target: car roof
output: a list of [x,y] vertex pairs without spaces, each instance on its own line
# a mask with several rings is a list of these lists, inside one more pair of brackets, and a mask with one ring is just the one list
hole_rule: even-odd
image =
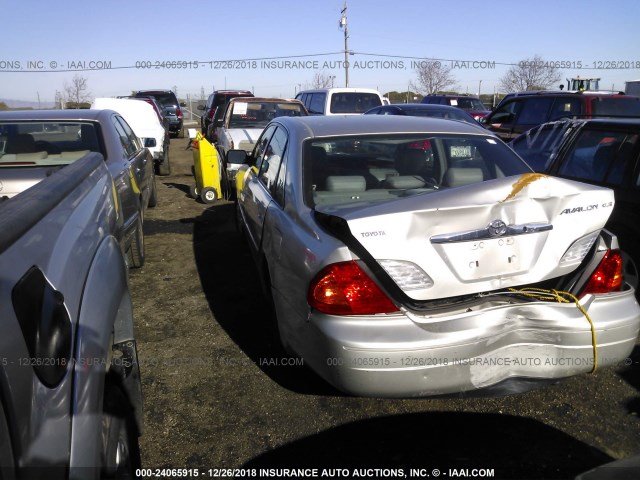
[[618,97],[629,97],[629,95],[625,95],[624,92],[618,91],[585,91],[563,90],[536,90],[534,91],[521,91],[508,93],[503,99],[525,96],[543,96],[547,95],[552,96],[587,96]]
[[425,96],[428,97],[433,97],[454,98],[473,98],[478,99],[478,97],[473,95],[467,94],[429,94]]
[[370,88],[346,87],[334,87],[332,88],[326,88],[308,89],[298,92],[298,94],[305,93],[327,92],[328,93],[345,93],[349,92],[356,93],[373,93],[378,94],[382,96],[378,90]]
[[151,95],[155,92],[156,93],[168,94],[169,93],[176,95],[175,94],[172,90],[154,89],[150,89],[146,90],[140,90],[136,91],[136,94],[142,93]]
[[391,133],[447,133],[481,135],[493,137],[492,133],[479,125],[474,125],[470,123],[426,117],[387,115],[334,115],[326,116],[280,117],[273,120],[294,131],[301,137],[315,137]]
[[13,120],[18,121],[41,120],[84,120],[99,121],[106,115],[113,113],[118,113],[111,110],[87,109],[67,109],[65,110],[32,110],[6,111],[0,112],[0,120]]
[[406,104],[395,104],[383,105],[375,108],[382,108],[387,109],[390,107],[394,107],[406,110],[433,110],[454,111],[459,114],[460,109],[449,105],[435,104],[413,103],[408,103]]
[[245,103],[259,103],[263,102],[280,103],[290,103],[301,104],[300,100],[290,99],[271,98],[261,97],[235,97],[231,99],[230,98],[229,102],[238,103],[238,102]]
[[237,94],[235,93],[244,94],[252,94],[252,92],[247,90],[236,90],[230,89],[232,90],[216,90],[210,95],[221,94]]

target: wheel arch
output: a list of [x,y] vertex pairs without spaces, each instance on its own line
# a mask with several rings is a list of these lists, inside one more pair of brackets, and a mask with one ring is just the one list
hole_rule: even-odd
[[139,373],[133,329],[133,310],[128,282],[128,272],[122,252],[116,239],[110,235],[102,241],[94,256],[86,278],[81,300],[73,355],[75,362],[73,373],[72,424],[69,465],[71,469],[78,467],[95,469],[101,462],[101,429],[104,389],[106,373],[113,363],[112,350],[113,346],[128,345],[133,351],[134,357],[131,365],[127,367],[121,384],[134,410],[136,421],[141,432],[142,412],[142,399],[139,381]]

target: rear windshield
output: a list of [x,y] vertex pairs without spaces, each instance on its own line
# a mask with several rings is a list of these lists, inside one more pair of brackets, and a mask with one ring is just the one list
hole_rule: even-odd
[[164,106],[177,106],[178,104],[175,95],[171,92],[166,92],[155,91],[151,92],[140,92],[139,95],[150,96],[154,97],[158,102]]
[[355,204],[391,201],[400,197],[427,193],[507,176],[522,174],[532,171],[513,151],[497,139],[488,136],[443,134],[419,135],[386,136],[374,135],[309,140],[305,144],[303,162],[305,201],[309,206]]
[[592,103],[592,113],[595,114],[605,116],[631,116],[640,117],[640,97],[629,97],[623,98],[617,97],[604,97],[602,98],[595,98]]
[[459,98],[455,99],[450,99],[449,104],[465,110],[487,110],[483,103],[478,99],[474,98]]
[[254,102],[234,101],[231,108],[228,128],[264,128],[272,119],[283,116],[301,116],[308,115],[302,104],[297,102],[293,103],[285,103],[270,101]]
[[103,153],[95,123],[88,122],[60,122],[51,121],[41,122],[0,123],[0,167],[23,166],[62,165],[71,163],[90,152],[96,152]]
[[329,109],[331,113],[337,114],[344,113],[363,113],[372,108],[382,105],[382,103],[379,96],[373,93],[351,92],[342,92],[340,93],[335,93],[331,96],[330,107]]

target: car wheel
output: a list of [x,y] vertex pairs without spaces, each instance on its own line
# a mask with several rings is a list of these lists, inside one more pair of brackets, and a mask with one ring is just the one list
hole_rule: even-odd
[[159,175],[165,176],[170,175],[171,172],[169,154],[169,150],[168,147],[165,151],[162,162],[158,164],[158,171]]
[[190,196],[195,199],[198,199],[199,197],[198,190],[196,185],[192,185],[189,190]]
[[157,192],[156,177],[157,176],[153,175],[150,188],[150,194],[148,202],[148,207],[152,208],[156,206],[157,204]]
[[136,474],[141,465],[138,435],[132,408],[126,396],[118,385],[107,380],[104,389],[102,428],[101,436],[102,442],[102,451],[101,478],[105,479],[112,478],[137,478]]
[[128,253],[128,264],[130,268],[140,268],[144,265],[145,257],[144,234],[143,232],[142,219],[138,217],[134,238],[130,246]]
[[210,187],[204,187],[200,193],[200,199],[205,203],[209,204],[214,203],[217,199],[217,194],[216,190]]

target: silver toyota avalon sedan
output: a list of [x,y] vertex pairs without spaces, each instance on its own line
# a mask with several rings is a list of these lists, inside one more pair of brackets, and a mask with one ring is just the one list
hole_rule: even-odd
[[612,190],[534,173],[510,148],[480,126],[449,120],[395,116],[315,117],[277,118],[267,126],[251,154],[232,149],[227,161],[246,164],[238,183],[237,217],[257,262],[265,292],[271,297],[275,312],[275,330],[283,346],[338,389],[356,395],[390,397],[425,396],[484,390],[490,394],[523,391],[542,382],[589,372],[622,361],[634,347],[639,332],[640,312],[633,289],[626,283],[616,237],[603,229],[615,202]]

